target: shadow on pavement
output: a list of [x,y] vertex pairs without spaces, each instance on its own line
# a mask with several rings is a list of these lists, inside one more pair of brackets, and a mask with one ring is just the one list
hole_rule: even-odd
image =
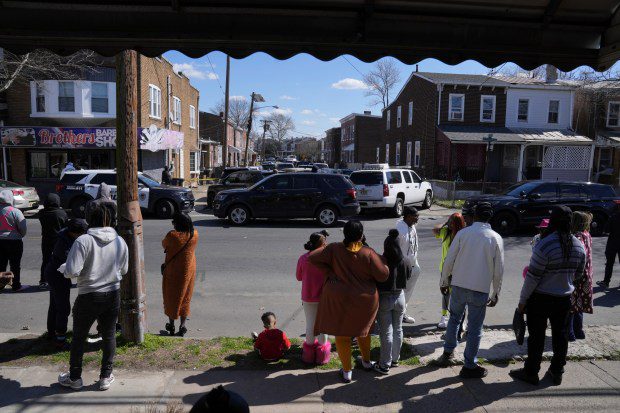
[[[238,228],[294,228],[305,229],[309,228],[313,229],[318,228],[322,228],[315,220],[311,219],[270,220],[266,219],[253,219],[251,222],[244,226]],[[200,219],[199,217],[194,219],[194,226],[209,227],[218,227],[229,228],[234,226],[229,223],[228,220],[222,219]],[[347,220],[341,218],[336,226],[331,228],[341,228]]]
[[611,308],[620,305],[620,287],[611,289],[604,289],[600,287],[595,286],[593,290],[594,294],[603,292],[603,295],[594,298],[593,303],[595,307],[606,307]]

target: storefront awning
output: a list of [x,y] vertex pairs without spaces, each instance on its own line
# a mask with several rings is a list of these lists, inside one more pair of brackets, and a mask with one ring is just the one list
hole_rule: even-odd
[[265,52],[278,59],[286,59],[301,53],[308,53],[325,62],[348,53],[368,63],[389,55],[411,65],[430,57],[453,65],[472,58],[490,68],[509,61],[529,70],[548,62],[566,72],[585,64],[599,71],[609,68],[620,56],[620,17],[617,0],[562,1],[558,0],[467,1],[461,0],[430,1],[426,0],[346,0],[318,1],[278,0],[230,1],[110,0],[66,1],[14,0],[0,2],[0,46],[20,55],[41,47],[65,55],[81,49],[90,49],[108,57],[127,49],[134,49],[152,58],[173,49],[195,59],[213,51],[221,51],[235,58],[244,58],[256,52]]
[[591,145],[594,141],[584,136],[577,135],[573,132],[568,130],[550,130],[500,127],[491,127],[448,125],[438,126],[438,130],[449,139],[452,143],[475,144],[487,144],[482,140],[490,134],[497,140],[494,144],[570,144]]

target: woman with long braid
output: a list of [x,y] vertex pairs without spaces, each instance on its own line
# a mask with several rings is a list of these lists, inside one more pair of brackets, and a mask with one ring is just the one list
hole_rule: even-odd
[[548,373],[555,385],[561,384],[568,347],[567,322],[571,305],[571,296],[574,290],[574,280],[584,277],[586,254],[583,245],[571,232],[572,211],[566,206],[558,206],[553,209],[547,231],[534,249],[522,289],[518,308],[520,312],[527,314],[528,340],[528,356],[524,368],[510,371],[510,376],[537,386],[539,382],[539,372],[544,348],[547,320],[551,322],[553,356]]

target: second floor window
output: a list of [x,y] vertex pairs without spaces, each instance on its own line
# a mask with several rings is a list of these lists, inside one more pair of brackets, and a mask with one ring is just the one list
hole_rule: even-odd
[[401,126],[401,119],[402,109],[400,105],[397,108],[397,121],[396,119],[397,124],[397,128],[400,128]]
[[559,120],[559,106],[560,102],[557,100],[551,100],[549,102],[548,123],[553,124],[557,124]]
[[386,130],[388,130],[390,129],[391,117],[391,112],[392,111],[388,110],[386,112]]
[[620,120],[619,122],[620,114],[620,102],[609,102],[608,108],[607,119],[607,126],[610,127],[616,127],[620,126]]
[[518,108],[517,121],[520,122],[528,122],[529,106],[529,100],[527,99],[519,99],[518,104]]
[[189,120],[190,124],[190,128],[195,129],[196,127],[196,121],[195,119],[196,115],[196,111],[194,106],[192,105],[191,104],[189,108],[190,110],[190,118]]
[[75,112],[74,82],[58,82],[59,88],[58,101],[58,105],[59,111],[64,112]]
[[463,121],[464,105],[464,94],[449,94],[449,121]]
[[92,112],[103,113],[108,113],[108,88],[106,83],[92,83],[91,108]]
[[41,82],[37,82],[36,85],[36,112],[45,112],[45,95],[44,84]]
[[411,101],[409,102],[408,111],[408,125],[412,125],[413,115],[413,102]]
[[495,116],[496,96],[481,96],[480,118],[480,122],[495,122]]
[[177,124],[181,124],[181,101],[178,97],[173,97],[173,122]]
[[157,87],[153,85],[149,85],[149,102],[150,106],[149,115],[155,118],[161,118],[161,90]]

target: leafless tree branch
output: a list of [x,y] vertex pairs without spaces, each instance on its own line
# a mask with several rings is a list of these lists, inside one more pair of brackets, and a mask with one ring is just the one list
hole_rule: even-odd
[[376,61],[375,68],[368,73],[364,75],[363,80],[369,87],[364,96],[372,98],[371,103],[374,106],[381,103],[384,110],[389,105],[391,93],[400,80],[400,73],[396,61],[392,57]]

